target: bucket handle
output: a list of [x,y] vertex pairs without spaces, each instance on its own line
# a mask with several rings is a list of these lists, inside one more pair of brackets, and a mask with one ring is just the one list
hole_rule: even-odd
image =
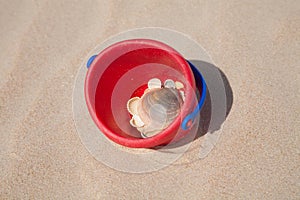
[[195,109],[189,114],[185,117],[181,125],[181,127],[183,130],[187,130],[192,127],[193,124],[195,119],[203,106],[205,101],[207,88],[206,85],[205,81],[203,77],[199,71],[191,62],[187,60],[187,61],[190,66],[195,77],[196,84],[197,88],[201,88],[202,86],[202,92],[200,96],[200,99]]
[[88,60],[86,65],[88,69],[92,63],[97,56],[98,55],[95,55],[91,56]]

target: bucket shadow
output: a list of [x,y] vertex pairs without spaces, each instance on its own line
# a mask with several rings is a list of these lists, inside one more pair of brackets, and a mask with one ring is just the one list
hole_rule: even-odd
[[[233,101],[233,95],[231,87],[229,82],[224,72],[214,65],[213,64],[202,61],[196,60],[191,60],[192,63],[197,66],[200,71],[213,72],[217,69],[220,74],[223,82],[223,85],[219,85],[218,82],[220,82],[215,80],[216,77],[212,75],[213,76],[205,76],[206,82],[209,83],[213,83],[217,84],[212,87],[217,90],[221,90],[225,89],[226,101],[226,117],[223,119],[224,121],[212,120],[211,121],[212,110],[212,106],[211,97],[209,89],[207,90],[207,94],[206,98],[205,103],[200,113],[200,120],[198,130],[195,139],[197,139],[202,136],[209,132],[214,132],[220,129],[221,125],[223,124],[229,114],[232,107]],[[218,110],[217,110],[213,112],[218,112]],[[211,74],[213,73],[209,73],[207,74]]]
[[[225,74],[217,67],[213,64],[198,60],[189,60],[203,75],[207,85],[207,90],[205,102],[200,112],[200,117],[197,132],[191,137],[186,137],[175,143],[167,146],[161,146],[154,148],[157,150],[162,148],[166,150],[175,148],[186,144],[196,140],[208,133],[212,133],[220,129],[222,124],[223,124],[229,114],[232,107],[233,101],[233,95],[231,87],[229,82]],[[214,94],[218,94],[225,95],[225,99],[224,96],[218,100],[224,100],[223,104],[226,105],[226,113],[225,117],[220,117],[212,119],[212,104],[211,91],[208,89],[212,89],[211,88],[215,89]],[[223,113],[224,116],[224,107],[220,108],[215,106],[213,112],[216,113]],[[225,93],[223,92],[225,88]]]

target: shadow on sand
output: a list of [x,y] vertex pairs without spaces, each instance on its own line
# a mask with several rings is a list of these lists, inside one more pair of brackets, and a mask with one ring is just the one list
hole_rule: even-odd
[[212,133],[220,129],[221,125],[223,124],[227,117],[230,112],[233,102],[233,95],[231,87],[227,78],[225,74],[217,67],[213,64],[198,60],[189,60],[202,74],[206,82],[207,86],[207,90],[205,102],[200,112],[199,119],[198,129],[196,131],[196,135],[194,134],[190,137],[186,137],[175,143],[170,145],[157,147],[154,149],[166,149],[164,150],[175,148],[186,144],[198,139],[208,133]]

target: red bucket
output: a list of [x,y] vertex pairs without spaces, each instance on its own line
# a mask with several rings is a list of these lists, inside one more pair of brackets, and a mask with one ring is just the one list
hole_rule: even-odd
[[[148,148],[169,143],[175,138],[181,138],[190,131],[185,130],[181,127],[184,118],[192,112],[197,107],[196,88],[194,75],[189,64],[179,53],[169,46],[163,43],[154,40],[144,39],[135,39],[133,40],[128,40],[116,43],[110,46],[91,58],[88,63],[88,70],[85,81],[85,97],[89,112],[93,120],[100,130],[111,140],[117,143],[128,147],[143,148]],[[141,96],[147,87],[147,82],[153,78],[158,78],[163,82],[168,79],[179,81],[184,85],[185,100],[180,113],[172,123],[168,127],[158,134],[152,137],[146,138],[139,138],[139,133],[129,122],[131,117],[126,108],[127,102],[132,96]]]

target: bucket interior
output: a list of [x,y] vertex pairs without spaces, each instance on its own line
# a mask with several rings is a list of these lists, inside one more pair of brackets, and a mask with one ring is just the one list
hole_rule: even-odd
[[[135,45],[119,45],[113,48],[109,48],[103,54],[99,54],[93,63],[93,73],[90,73],[90,85],[88,93],[93,108],[98,119],[103,126],[98,128],[104,128],[121,136],[127,138],[139,138],[140,134],[135,128],[131,126],[129,122],[131,117],[127,110],[127,101],[134,96],[142,96],[149,80],[153,78],[159,78],[162,83],[167,79],[171,79],[183,83],[186,97],[189,97],[195,88],[194,81],[187,81],[186,76],[189,73],[184,65],[187,65],[186,61],[176,52],[171,52],[163,47],[146,44],[137,44]],[[187,107],[184,105],[191,102],[185,101],[183,107]]]

